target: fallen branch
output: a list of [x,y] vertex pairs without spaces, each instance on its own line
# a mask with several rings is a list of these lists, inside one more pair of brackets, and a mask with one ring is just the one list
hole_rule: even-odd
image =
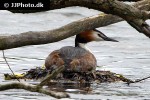
[[65,66],[61,66],[57,68],[57,69],[52,72],[52,74],[48,74],[48,76],[38,85],[33,85],[21,83],[9,83],[4,85],[0,85],[0,91],[11,89],[22,89],[27,90],[33,92],[37,92],[45,94],[56,98],[65,98],[69,97],[69,95],[63,92],[59,92],[48,90],[50,89],[47,90],[42,88],[42,86],[43,86],[48,83],[51,79],[55,77],[62,71],[63,71],[64,67]]
[[[8,49],[13,48],[29,45],[34,45],[50,43],[59,41],[63,39],[65,39],[69,37],[77,34],[86,30],[90,30],[95,28],[104,26],[121,21],[124,19],[115,16],[109,15],[98,15],[96,16],[95,16],[87,18],[77,21],[74,22],[64,26],[57,29],[47,31],[35,32],[27,32],[19,34],[8,36],[1,36],[0,39],[0,50]],[[150,1],[148,0],[144,0],[134,4],[134,6],[135,6],[143,10],[149,10],[150,8]],[[110,19],[112,20],[107,20]]]
[[40,87],[29,84],[20,83],[16,82],[18,83],[10,83],[2,85],[0,85],[0,91],[2,91],[10,89],[23,89],[28,91],[41,93],[57,98],[65,98],[69,97],[69,95],[63,92],[57,92],[49,90],[44,89],[42,88],[38,88]]

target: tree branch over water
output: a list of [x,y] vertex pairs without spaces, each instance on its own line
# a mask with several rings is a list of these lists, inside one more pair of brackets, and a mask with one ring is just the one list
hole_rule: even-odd
[[[8,36],[1,36],[0,39],[0,50],[8,49],[13,48],[30,45],[34,45],[50,43],[59,41],[65,39],[69,37],[77,34],[86,30],[90,30],[96,28],[104,26],[121,21],[124,19],[132,26],[140,32],[144,33],[146,36],[150,37],[150,30],[149,26],[145,21],[147,18],[148,20],[150,16],[149,12],[147,12],[145,11],[150,9],[150,0],[146,0],[140,1],[134,4],[135,7],[125,4],[116,0],[51,0],[51,1],[50,5],[51,9],[55,9],[60,8],[71,6],[82,6],[95,9],[98,10],[105,11],[103,12],[113,14],[121,17],[117,17],[112,15],[99,15],[90,17],[76,21],[64,26],[57,29],[45,31],[33,32],[31,31],[14,35]],[[138,9],[142,9],[142,11],[140,10]]]

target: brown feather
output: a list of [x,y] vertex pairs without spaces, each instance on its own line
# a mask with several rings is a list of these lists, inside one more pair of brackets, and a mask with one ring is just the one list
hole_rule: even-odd
[[74,58],[70,64],[71,69],[75,68],[77,69],[74,69],[74,70],[82,72],[86,72],[91,71],[96,69],[96,65],[97,65],[96,59],[93,54],[89,52],[90,53],[86,53],[83,57],[82,55],[79,59],[75,59],[74,61]]
[[63,60],[59,55],[59,51],[57,50],[54,51],[50,54],[49,55],[46,59],[45,62],[45,67],[48,69],[52,69],[50,68],[56,69],[53,67],[58,67],[62,65],[64,65],[64,61]]
[[86,41],[90,42],[94,40],[93,35],[92,37],[93,33],[92,32],[94,31],[90,30],[88,31],[86,31],[79,34],[79,36],[81,39],[85,39]]
[[84,72],[91,71],[96,69],[96,65],[97,65],[96,59],[93,54],[88,51],[85,50],[85,49],[77,47],[73,47],[69,46],[68,47],[64,47],[59,50],[56,50],[54,51],[50,54],[49,55],[46,59],[45,61],[45,65],[47,69],[54,69],[62,65],[65,65],[65,71],[80,72]]

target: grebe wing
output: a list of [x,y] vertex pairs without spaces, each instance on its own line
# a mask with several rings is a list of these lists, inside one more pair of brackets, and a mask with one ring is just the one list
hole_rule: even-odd
[[63,60],[60,56],[60,54],[59,50],[56,50],[54,51],[48,55],[48,56],[45,61],[45,67],[48,69],[52,69],[50,68],[55,69],[55,67],[60,67],[58,66],[64,65],[65,62]]
[[91,70],[95,71],[97,64],[97,63],[96,59],[92,53],[88,54],[87,52],[84,56],[80,56],[82,57],[75,59],[77,58],[72,59],[72,61],[70,63],[69,68],[71,71],[84,72],[93,71]]

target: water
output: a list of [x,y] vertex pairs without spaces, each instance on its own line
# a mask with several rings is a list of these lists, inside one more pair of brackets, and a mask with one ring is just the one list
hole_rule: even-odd
[[[121,22],[101,28],[98,28],[108,36],[113,38],[119,41],[118,43],[110,42],[92,42],[87,45],[91,50],[96,57],[98,62],[98,66],[103,66],[96,69],[103,70],[110,70],[110,71],[122,74],[126,77],[131,79],[135,79],[145,77],[150,75],[150,41],[147,37],[142,34],[139,34],[136,30],[131,27],[125,22]],[[0,11],[0,25],[1,35],[7,35],[16,34],[28,31],[39,31],[52,29],[57,28],[73,21],[89,16],[94,15],[100,12],[95,10],[85,8],[77,7],[71,7],[65,9],[49,11],[31,14],[14,14],[7,11]],[[91,85],[91,91],[87,92],[81,89],[68,89],[64,90],[67,91],[73,99],[111,99],[116,100],[124,99],[133,100],[150,99],[150,79],[128,86],[125,84],[120,82],[116,83],[112,83],[94,84]],[[54,50],[64,46],[69,45],[74,46],[74,37],[70,37],[70,38],[63,40],[59,42],[49,44],[32,46],[27,46],[13,49],[5,50],[5,55],[13,71],[17,73],[21,73],[26,71],[28,69],[33,68],[36,66],[40,66],[44,64],[44,60],[50,52]],[[54,99],[52,97],[37,93],[30,92],[23,90],[17,90],[9,90],[0,92],[0,99],[11,100],[39,100],[46,99],[44,100]],[[9,82],[4,80],[3,73],[11,73],[4,61],[1,52],[0,57],[0,80],[1,84]]]

